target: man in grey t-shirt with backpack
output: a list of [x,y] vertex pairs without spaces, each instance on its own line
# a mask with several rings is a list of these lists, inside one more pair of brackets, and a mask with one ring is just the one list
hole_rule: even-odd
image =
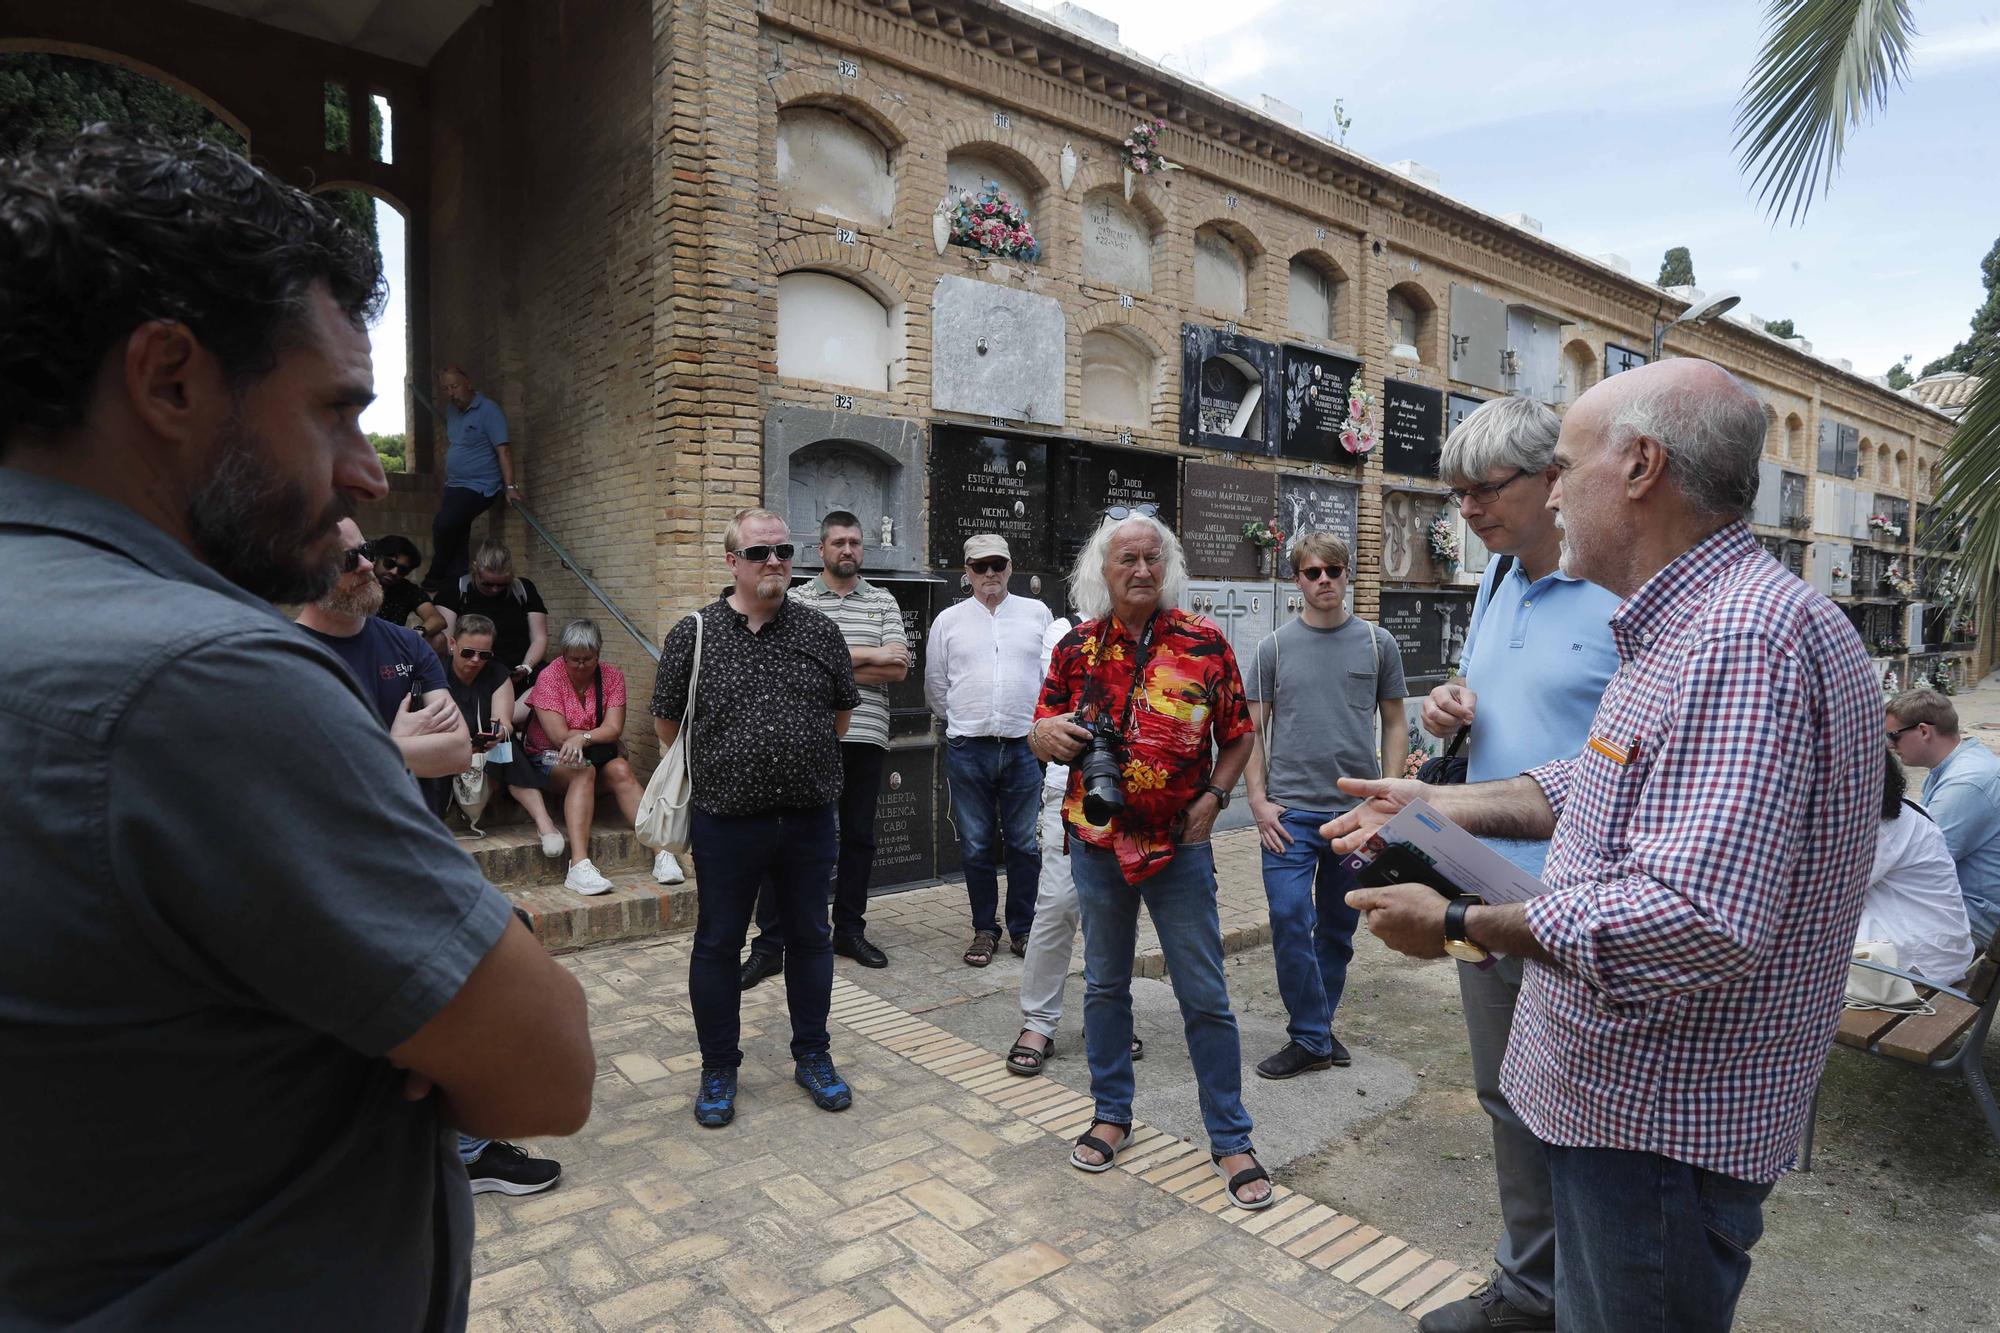
[[1332,1023],[1344,986],[1358,914],[1344,900],[1355,881],[1318,831],[1327,818],[1355,804],[1336,784],[1339,777],[1400,776],[1407,751],[1404,672],[1394,637],[1348,611],[1345,602],[1352,571],[1346,540],[1329,532],[1307,532],[1296,538],[1290,557],[1304,605],[1299,617],[1262,641],[1244,683],[1258,731],[1247,771],[1250,806],[1260,834],[1276,971],[1289,1016],[1287,1044],[1256,1066],[1259,1076],[1276,1080],[1350,1063],[1349,1053],[1333,1034]]

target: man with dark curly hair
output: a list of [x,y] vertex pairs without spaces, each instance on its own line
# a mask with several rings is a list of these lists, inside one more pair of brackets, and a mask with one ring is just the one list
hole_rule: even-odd
[[374,257],[329,209],[220,148],[121,138],[100,129],[0,167],[0,603],[0,704],[35,776],[0,807],[11,889],[0,900],[0,1062],[16,1095],[0,1097],[0,1139],[20,1146],[0,1198],[0,1327],[462,1329],[469,1287],[470,1196],[452,1130],[493,1137],[572,1133],[587,1117],[593,1069],[584,998],[420,803],[396,750],[341,661],[286,622],[266,600],[311,601],[357,560],[336,525],[387,485],[357,417],[374,393],[365,326],[383,295]]

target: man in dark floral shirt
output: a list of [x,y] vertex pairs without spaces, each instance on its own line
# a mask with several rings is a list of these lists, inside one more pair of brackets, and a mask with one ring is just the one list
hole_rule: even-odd
[[1226,991],[1210,829],[1250,756],[1252,725],[1237,665],[1228,643],[1214,626],[1174,607],[1185,584],[1185,562],[1175,534],[1150,515],[1103,523],[1079,557],[1073,583],[1083,604],[1110,602],[1112,615],[1080,624],[1056,646],[1028,740],[1043,762],[1075,762],[1091,742],[1091,726],[1115,731],[1124,804],[1104,825],[1092,825],[1085,810],[1083,763],[1073,763],[1064,811],[1066,838],[1085,934],[1085,1036],[1097,1118],[1074,1148],[1070,1161],[1085,1172],[1106,1170],[1129,1134],[1133,1091],[1131,982],[1139,905],[1143,900],[1159,936],[1184,1023],[1215,1167],[1237,1207],[1262,1208],[1272,1200],[1269,1178],[1250,1150],[1251,1121],[1241,1102],[1240,1042]]

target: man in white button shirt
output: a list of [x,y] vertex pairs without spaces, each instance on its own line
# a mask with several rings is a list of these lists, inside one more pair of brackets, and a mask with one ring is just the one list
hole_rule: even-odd
[[946,724],[945,760],[953,821],[959,840],[975,935],[963,958],[969,966],[986,967],[998,945],[998,845],[1004,840],[1007,875],[1006,924],[1013,954],[1023,954],[1032,923],[1040,872],[1036,819],[1041,770],[1026,741],[1042,682],[1040,641],[1053,616],[1041,602],[1007,594],[1011,555],[1004,537],[982,533],[966,540],[964,551],[972,597],[944,611],[931,626],[924,683],[928,705]]

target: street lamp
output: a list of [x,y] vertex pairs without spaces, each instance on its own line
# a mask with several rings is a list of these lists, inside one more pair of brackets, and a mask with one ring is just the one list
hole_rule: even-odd
[[1708,323],[1732,309],[1740,303],[1741,297],[1734,292],[1721,291],[1690,307],[1673,321],[1664,321],[1656,312],[1651,349],[1651,362],[1657,363],[1662,356],[1666,333],[1670,327],[1686,324],[1690,325]]

